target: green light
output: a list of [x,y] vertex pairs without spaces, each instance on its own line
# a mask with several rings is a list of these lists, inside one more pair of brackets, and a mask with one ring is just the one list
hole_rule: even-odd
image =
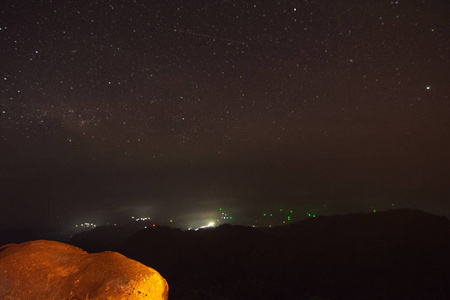
[[263,215],[265,218],[266,214],[266,213],[264,213]]
[[311,217],[311,214],[308,214],[309,217]]
[[289,215],[288,217],[288,221],[292,220],[291,219]]
[[280,212],[284,211],[282,210],[284,209],[280,209]]
[[376,210],[373,210],[374,213],[376,213]]
[[272,217],[272,214],[270,214],[270,217]]
[[229,218],[232,219],[232,217]]
[[292,209],[290,212],[291,213],[293,213]]
[[219,208],[219,210],[222,210],[222,208]]
[[316,217],[316,215],[313,215],[313,217]]
[[227,214],[223,215],[226,216],[227,216]]

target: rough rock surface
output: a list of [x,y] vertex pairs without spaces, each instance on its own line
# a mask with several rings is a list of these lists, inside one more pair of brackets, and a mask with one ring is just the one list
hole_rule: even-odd
[[31,299],[66,299],[71,300],[84,299],[168,299],[168,285],[165,279],[155,270],[115,252],[106,252],[89,254],[79,248],[59,242],[39,240],[18,244],[10,244],[0,247],[0,299],[26,300]]

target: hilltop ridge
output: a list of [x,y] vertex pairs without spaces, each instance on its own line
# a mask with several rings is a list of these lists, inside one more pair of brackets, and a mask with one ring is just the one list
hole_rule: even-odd
[[[91,251],[115,250],[145,264],[155,266],[171,285],[171,296],[182,299],[250,299],[297,298],[320,297],[324,299],[361,299],[361,294],[366,299],[443,299],[450,295],[450,289],[447,284],[450,279],[450,273],[446,266],[450,265],[450,222],[447,218],[412,209],[401,209],[374,213],[327,216],[321,216],[274,228],[256,228],[226,224],[218,227],[194,231],[186,231],[160,226],[138,231],[126,237],[119,235],[115,241],[100,228],[73,237],[69,242]],[[111,227],[111,232],[119,230]]]

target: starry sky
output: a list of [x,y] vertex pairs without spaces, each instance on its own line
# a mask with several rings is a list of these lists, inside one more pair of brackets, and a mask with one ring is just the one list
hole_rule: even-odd
[[450,98],[450,31],[449,6],[446,0],[361,1],[353,0],[255,1],[215,0],[181,1],[50,0],[6,1],[0,3],[1,96],[0,100],[1,210],[0,227],[61,225],[85,218],[105,218],[111,214],[144,213],[163,217],[200,216],[224,206],[238,214],[246,215],[271,207],[291,207],[300,211],[313,208],[325,215],[397,207],[411,207],[450,216]]

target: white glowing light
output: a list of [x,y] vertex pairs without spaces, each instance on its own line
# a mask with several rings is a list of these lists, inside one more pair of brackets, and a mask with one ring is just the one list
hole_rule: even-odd
[[207,225],[203,226],[200,227],[195,229],[195,231],[199,231],[197,230],[201,229],[215,227],[215,223],[213,222],[208,223]]
[[134,218],[136,222],[141,221],[148,221],[152,219],[149,217],[136,217],[138,218],[132,217],[133,220]]

